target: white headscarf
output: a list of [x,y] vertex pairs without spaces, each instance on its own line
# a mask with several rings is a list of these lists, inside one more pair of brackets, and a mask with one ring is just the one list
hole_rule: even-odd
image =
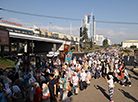
[[16,85],[12,86],[13,93],[21,92],[20,88]]
[[48,84],[43,83],[42,85],[43,87],[43,91],[42,89],[43,96],[48,96],[49,90],[48,86],[46,85]]
[[11,97],[12,96],[12,92],[10,88],[9,89],[9,84],[7,82],[5,85],[5,89],[4,89],[7,95],[8,94],[9,94],[8,97]]

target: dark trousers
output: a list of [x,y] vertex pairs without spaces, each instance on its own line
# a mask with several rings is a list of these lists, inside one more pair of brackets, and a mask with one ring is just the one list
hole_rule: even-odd
[[60,100],[62,100],[63,96],[63,91],[64,93],[63,89],[60,89]]
[[54,94],[54,89],[49,88],[50,94],[50,101],[53,102],[57,102],[57,101]]

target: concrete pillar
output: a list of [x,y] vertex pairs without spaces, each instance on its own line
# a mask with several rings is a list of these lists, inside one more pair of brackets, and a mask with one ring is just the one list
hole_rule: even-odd
[[24,45],[25,43],[24,48],[24,52],[27,53],[27,40],[25,40],[25,41]]
[[1,55],[3,59],[4,56],[4,46],[1,46]]
[[17,42],[17,55],[19,51],[19,40],[17,40],[16,44]]
[[9,54],[11,55],[12,54],[11,47],[11,39],[9,39]]

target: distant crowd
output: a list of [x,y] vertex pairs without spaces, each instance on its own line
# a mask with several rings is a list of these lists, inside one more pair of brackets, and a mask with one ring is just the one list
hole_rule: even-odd
[[35,64],[32,63],[30,67],[28,72],[23,72],[23,68],[21,66],[22,60],[17,58],[15,67],[10,69],[0,69],[0,102],[55,102],[59,101],[68,102],[72,101],[70,96],[74,95],[78,95],[80,90],[81,91],[82,91],[88,88],[91,83],[92,80],[98,80],[102,77],[106,79],[107,80],[110,99],[110,102],[113,102],[114,84],[114,83],[118,83],[123,86],[121,87],[127,86],[131,87],[131,81],[129,73],[128,73],[125,65],[124,54],[123,52],[119,52],[119,48],[113,48],[108,50],[94,51],[78,58],[74,57],[72,58],[71,62],[65,61],[67,62],[62,62],[58,57],[55,61],[54,59],[42,60],[41,67],[37,68]]

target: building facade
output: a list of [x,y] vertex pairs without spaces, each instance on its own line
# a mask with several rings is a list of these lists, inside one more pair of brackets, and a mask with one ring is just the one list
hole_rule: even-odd
[[105,39],[103,35],[104,34],[97,34],[99,35],[95,35],[95,41],[96,45],[101,46],[103,46],[103,40]]
[[82,21],[82,25],[81,29],[83,33],[83,29],[85,26],[88,30],[87,32],[88,34],[88,39],[89,39],[93,38],[95,41],[96,27],[96,22],[95,22],[93,13],[92,11],[91,15],[85,15],[85,17]]
[[71,41],[74,41],[79,42],[80,38],[80,37],[70,35],[56,32],[49,32],[46,30],[41,30],[41,36],[44,37],[54,38],[59,39]]
[[129,47],[135,45],[138,49],[138,40],[127,40],[122,42],[122,47]]

